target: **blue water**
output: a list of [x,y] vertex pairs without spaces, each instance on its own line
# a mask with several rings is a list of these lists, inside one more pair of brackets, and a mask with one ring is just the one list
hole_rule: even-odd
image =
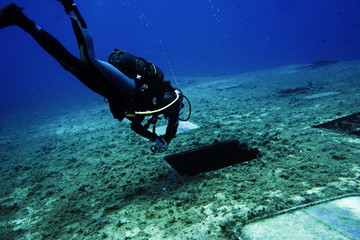
[[[360,0],[177,0],[77,0],[77,4],[89,27],[94,39],[97,56],[105,60],[114,47],[124,49],[153,62],[164,70],[167,79],[172,79],[184,75],[213,75],[238,73],[291,64],[306,63],[319,60],[330,59],[342,61],[360,59]],[[1,81],[0,98],[0,113],[17,112],[44,106],[55,107],[61,103],[81,101],[95,95],[80,83],[77,79],[67,72],[43,50],[39,47],[33,39],[16,26],[0,30],[0,77]],[[68,17],[64,13],[62,6],[56,0],[18,0],[17,5],[25,7],[24,13],[57,38],[74,54],[78,56],[77,46]],[[1,6],[11,1],[1,0]]]

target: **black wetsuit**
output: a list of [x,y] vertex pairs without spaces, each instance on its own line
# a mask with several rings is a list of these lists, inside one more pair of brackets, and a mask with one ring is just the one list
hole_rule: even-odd
[[[161,113],[168,119],[168,125],[166,130],[165,139],[168,143],[175,137],[178,126],[180,109],[182,106],[181,100],[177,101],[172,105]],[[131,129],[140,135],[154,142],[158,136],[154,133],[149,131],[142,123],[146,115],[137,115],[131,119],[132,123],[131,124]],[[166,105],[172,102],[176,97],[174,91],[165,91],[164,98],[161,105]]]
[[[70,18],[78,44],[80,52],[80,58],[73,56],[60,42],[29,19],[22,13],[20,8],[14,15],[5,19],[13,22],[3,23],[0,28],[12,25],[16,25],[22,28],[27,32],[52,56],[68,71],[78,78],[85,85],[108,100],[110,105],[110,109],[114,116],[121,121],[125,116],[125,112],[134,107],[134,95],[136,88],[134,80],[128,77],[112,65],[99,59],[95,56],[92,38],[87,28],[86,24],[76,6],[71,0],[60,0]],[[178,124],[179,111],[181,104],[180,100],[161,113],[168,117],[169,121],[165,137],[166,141],[170,142],[175,136],[177,130]],[[132,122],[131,127],[135,132],[153,141],[158,137],[146,129],[141,123],[144,118],[143,114],[142,115],[129,118]],[[175,99],[175,94],[170,88],[164,92],[162,105],[166,105]]]

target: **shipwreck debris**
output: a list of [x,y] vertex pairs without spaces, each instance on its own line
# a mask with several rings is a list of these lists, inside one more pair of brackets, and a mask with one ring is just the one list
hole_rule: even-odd
[[237,164],[245,162],[250,161],[257,158],[260,154],[259,150],[255,148],[250,148],[247,144],[243,143],[234,140],[232,141],[218,142],[198,148],[175,154],[166,156],[165,161],[178,173],[183,176],[191,176],[196,175],[200,173],[212,171],[216,170]]
[[318,128],[323,128],[332,130],[336,132],[344,133],[354,135],[360,137],[360,112],[343,117],[330,121],[320,124],[311,127]]

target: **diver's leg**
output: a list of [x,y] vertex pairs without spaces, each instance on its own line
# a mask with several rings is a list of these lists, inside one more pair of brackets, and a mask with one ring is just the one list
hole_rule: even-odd
[[85,65],[86,63],[88,71],[93,71],[98,75],[103,77],[97,78],[97,81],[103,81],[103,84],[110,85],[113,91],[117,96],[112,96],[118,98],[122,98],[124,104],[130,107],[133,92],[135,88],[135,84],[133,80],[127,77],[113,66],[106,62],[97,59],[94,50],[92,38],[87,28],[87,26],[78,9],[74,2],[71,0],[59,0],[64,7],[66,12],[69,16],[71,20],[74,30],[79,47],[81,56],[80,58]]
[[61,43],[56,39],[48,33],[41,28],[38,33],[33,36],[36,41],[52,56],[62,65],[64,69],[71,73],[83,83],[83,84],[96,93],[106,98],[110,98],[113,94],[110,86],[103,81],[98,81],[98,79],[101,79],[102,75],[96,72],[89,71],[89,69],[84,65],[83,61],[77,58],[67,51]]
[[84,84],[92,90],[108,99],[111,91],[111,86],[102,82],[93,80],[103,77],[99,74],[89,73],[88,69],[86,69],[82,61],[74,56],[68,51],[65,48],[60,42],[51,35],[45,31],[28,18],[22,13],[22,9],[13,3],[7,5],[0,9],[0,28],[11,26],[18,26],[28,33],[38,42],[40,46],[59,62],[64,68],[66,70],[73,74],[76,77]]
[[18,26],[28,33],[38,42],[40,46],[59,62],[66,70],[79,77],[80,73],[81,65],[81,61],[66,50],[60,42],[28,18],[22,13],[22,9],[13,3],[11,3],[0,9],[0,28],[2,28],[15,25]]

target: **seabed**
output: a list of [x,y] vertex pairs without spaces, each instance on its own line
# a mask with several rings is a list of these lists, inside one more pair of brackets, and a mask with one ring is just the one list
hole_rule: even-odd
[[[228,76],[178,77],[178,86],[191,101],[193,109],[191,122],[200,127],[180,132],[165,153],[152,154],[150,150],[151,144],[132,132],[128,122],[124,121],[120,123],[113,119],[106,103],[98,98],[80,106],[74,100],[74,106],[21,113],[1,117],[0,158],[0,239],[180,239],[291,239],[359,239],[358,230],[337,223],[340,217],[347,223],[347,216],[353,215],[352,222],[359,223],[358,211],[360,187],[360,142],[357,121],[346,121],[341,123],[346,129],[323,127],[325,123],[340,119],[360,112],[360,61],[334,63],[313,68],[306,65],[293,65]],[[211,169],[200,169],[194,174],[183,174],[170,165],[165,157],[228,142],[235,142],[249,150],[259,151],[255,158]],[[215,154],[206,155],[199,166],[207,166],[206,159],[222,159]],[[235,158],[244,153],[233,151],[231,155]],[[159,120],[159,126],[166,124],[165,120]],[[184,162],[194,155],[183,158]]]

